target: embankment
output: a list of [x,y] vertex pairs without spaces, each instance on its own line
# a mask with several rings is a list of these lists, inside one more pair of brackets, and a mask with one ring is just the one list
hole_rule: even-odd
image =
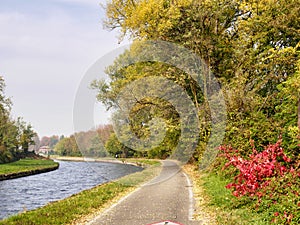
[[49,172],[55,170],[59,168],[59,163],[52,161],[54,160],[40,159],[21,159],[21,160],[11,163],[5,164],[1,164],[0,167],[0,181],[28,176],[42,173]]

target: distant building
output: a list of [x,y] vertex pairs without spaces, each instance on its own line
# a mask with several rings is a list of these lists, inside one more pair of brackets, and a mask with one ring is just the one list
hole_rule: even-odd
[[43,146],[39,148],[36,152],[36,154],[43,155],[49,155],[49,153],[51,150],[49,146]]

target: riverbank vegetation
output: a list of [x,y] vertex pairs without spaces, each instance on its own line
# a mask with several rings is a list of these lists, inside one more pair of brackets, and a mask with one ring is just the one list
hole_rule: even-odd
[[36,170],[45,168],[53,166],[59,164],[51,160],[39,158],[39,159],[30,158],[26,158],[15,162],[4,164],[0,164],[0,175],[15,173],[20,172],[24,172],[32,170]]
[[28,124],[21,119],[23,118],[12,119],[11,112],[12,103],[10,99],[5,96],[5,83],[1,75],[0,77],[0,180],[16,178],[53,170],[58,168],[58,163],[41,157],[35,154],[32,150],[34,150],[33,145],[35,145],[35,140],[37,139],[37,135],[30,124]]
[[59,165],[58,163],[51,160],[39,157],[35,158],[26,158],[13,162],[4,164],[0,164],[0,180],[4,180],[9,179],[36,174],[43,172],[46,172],[51,171],[57,169]]
[[[200,163],[211,135],[213,127],[221,127],[216,116],[211,114],[208,99],[221,99],[216,96],[206,95],[216,88],[210,82],[214,75],[220,84],[226,105],[226,120],[225,136],[219,150],[219,154],[213,165],[208,168],[203,184],[210,196],[217,195],[218,199],[212,199],[212,204],[223,209],[227,208],[231,209],[227,216],[247,224],[298,224],[300,201],[299,193],[300,181],[299,155],[300,105],[300,22],[299,24],[300,8],[299,0],[226,1],[220,0],[193,1],[189,0],[170,1],[164,0],[150,0],[126,1],[114,0],[109,2],[106,8],[107,18],[105,22],[106,27],[110,29],[120,28],[121,32],[120,39],[126,35],[131,37],[134,43],[131,48],[117,59],[107,70],[109,81],[99,80],[93,82],[92,87],[98,91],[97,99],[109,108],[118,108],[122,89],[137,80],[149,77],[164,77],[181,86],[193,102],[200,118],[199,142],[190,161],[196,164]],[[122,154],[127,155],[141,154],[145,157],[164,158],[170,156],[181,134],[180,117],[173,106],[165,100],[149,97],[138,100],[129,113],[130,129],[135,136],[145,140],[150,134],[150,123],[153,118],[160,117],[165,121],[167,131],[162,144],[146,152],[140,152],[123,145],[113,133],[110,138],[106,147],[122,150]],[[177,44],[188,49],[200,57],[205,65],[203,69],[204,85],[199,84],[188,74],[179,69],[184,67],[190,58],[186,56],[174,67],[158,61],[142,60],[146,40],[160,40]],[[243,216],[242,208],[251,214],[247,218]],[[161,49],[161,55],[166,53]],[[115,118],[117,122],[121,119]]]
[[111,154],[105,149],[104,145],[107,141],[112,132],[112,125],[100,125],[95,129],[90,130],[85,132],[79,132],[72,135],[68,137],[61,138],[54,148],[54,153],[63,156],[75,156],[79,157],[81,156],[94,158],[105,157]]
[[193,181],[193,189],[195,201],[195,209],[193,217],[195,221],[204,221],[205,224],[217,225],[222,224],[238,224],[236,225],[249,224],[257,225],[270,224],[269,221],[268,211],[264,211],[264,213],[258,213],[253,209],[253,205],[248,204],[244,201],[233,196],[230,190],[226,189],[225,186],[232,181],[229,177],[226,178],[218,174],[204,172],[200,173],[197,166],[189,164],[189,165],[184,166],[184,170]]
[[100,213],[107,207],[120,199],[135,189],[143,183],[149,180],[158,174],[160,170],[160,164],[157,160],[154,164],[152,160],[151,162],[153,165],[148,167],[144,170],[124,177],[115,181],[100,185],[92,189],[81,192],[63,200],[50,203],[44,207],[34,210],[22,213],[4,220],[0,221],[0,224],[11,225],[30,225],[32,224],[39,225],[78,224],[91,220]]
[[[109,29],[121,28],[120,38],[130,36],[133,41],[133,46],[105,70],[110,79],[94,81],[91,86],[98,91],[97,99],[109,108],[119,109],[119,96],[125,87],[139,90],[139,87],[130,86],[134,81],[150,77],[154,78],[147,85],[158,86],[155,78],[162,77],[172,81],[186,91],[199,117],[200,130],[198,143],[189,162],[199,166],[214,128],[225,126],[225,134],[222,144],[218,146],[219,154],[207,170],[201,172],[199,187],[203,187],[210,206],[216,209],[221,214],[215,220],[221,225],[227,217],[228,224],[298,224],[300,219],[299,209],[300,205],[299,189],[300,185],[299,140],[300,131],[300,7],[299,0],[263,0],[259,1],[233,0],[207,0],[203,1],[183,0],[174,1],[164,0],[141,0],[131,1],[111,0],[106,7],[107,18],[104,25]],[[105,154],[124,157],[166,158],[172,155],[182,133],[180,114],[172,104],[157,97],[150,91],[151,96],[138,100],[129,111],[129,126],[124,131],[123,136],[110,130],[104,141],[105,149],[101,145],[96,133],[74,135],[57,143],[57,151],[62,155],[82,155],[100,157]],[[203,79],[200,83],[187,71],[182,71],[192,58],[177,52],[182,59],[175,66],[155,60],[143,60],[143,56],[152,51],[160,51],[160,56],[172,57],[172,49],[161,49],[154,42],[153,49],[147,49],[145,43],[150,40],[159,40],[174,43],[185,48],[198,55],[202,60],[204,66],[200,69]],[[15,122],[9,119],[9,101],[2,96],[2,122],[9,134],[6,139],[0,139],[0,149],[5,160],[13,159],[15,154],[22,146],[20,137],[15,126]],[[146,139],[153,133],[159,133],[161,126],[152,126],[153,119],[159,117],[165,122],[165,137],[160,144],[146,151],[140,151],[120,141],[120,136],[124,140]],[[219,100],[223,94],[226,105],[226,125],[219,121],[217,116],[212,114],[209,100]],[[57,219],[52,220],[63,222],[77,217],[67,217],[68,209],[54,213],[55,203],[52,210]],[[216,88],[211,82],[215,77],[221,87],[221,92],[210,95]],[[39,221],[38,214],[31,213],[23,216],[24,222],[35,215]],[[82,209],[74,203],[75,215],[80,215]],[[115,117],[113,122],[120,122],[124,118]],[[197,71],[198,68],[190,68],[190,72]],[[88,147],[79,143],[89,143]],[[48,215],[44,210],[40,215]],[[81,202],[74,197],[74,201]],[[95,207],[91,201],[91,208]]]
[[0,78],[0,163],[6,163],[18,160],[28,153],[30,145],[34,144],[33,140],[36,135],[31,125],[23,121],[22,118],[18,118],[15,120],[11,118],[11,108],[12,104],[10,99],[6,97],[4,91],[5,87],[5,83],[1,75]]

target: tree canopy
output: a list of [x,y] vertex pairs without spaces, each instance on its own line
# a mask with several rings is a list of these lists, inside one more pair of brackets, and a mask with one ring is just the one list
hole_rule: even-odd
[[11,118],[11,108],[12,104],[10,99],[6,97],[4,92],[5,86],[4,79],[0,75],[0,163],[4,163],[12,161],[18,159],[22,153],[27,153],[29,149],[30,145],[34,144],[33,140],[36,135],[31,125],[23,121],[22,118],[18,118],[15,120]]
[[[98,90],[98,100],[106,104],[108,108],[116,106],[118,97],[124,87],[135,80],[150,76],[162,76],[172,80],[185,89],[197,108],[200,121],[199,143],[193,156],[195,160],[200,159],[211,134],[211,116],[205,97],[205,92],[196,81],[176,67],[157,62],[150,62],[128,63],[138,50],[138,41],[159,40],[175,43],[189,49],[200,57],[211,72],[204,73],[206,80],[210,80],[213,73],[221,85],[225,98],[227,109],[227,124],[224,142],[238,149],[246,155],[251,151],[250,140],[254,140],[256,147],[262,150],[265,145],[276,142],[279,138],[283,138],[283,144],[289,154],[298,157],[299,149],[300,108],[298,80],[299,70],[300,25],[299,21],[300,11],[299,0],[230,1],[226,0],[207,0],[203,1],[181,0],[174,1],[164,0],[137,0],[131,1],[113,0],[108,2],[106,9],[107,16],[105,24],[108,29],[120,28],[120,39],[129,34],[134,43],[130,50],[121,55],[107,71],[110,78],[109,82],[95,81],[92,86]],[[141,138],[147,134],[147,129],[140,125],[146,123],[153,117],[163,117],[172,129],[167,142],[163,142],[161,151],[166,151],[166,154],[153,154],[149,150],[149,157],[164,157],[171,154],[172,149],[176,144],[180,135],[180,126],[178,118],[171,105],[165,102],[160,102],[156,99],[145,99],[137,104],[131,111],[131,128],[136,135]],[[128,66],[119,68],[121,63],[127,61]],[[207,91],[211,88],[208,81]]]

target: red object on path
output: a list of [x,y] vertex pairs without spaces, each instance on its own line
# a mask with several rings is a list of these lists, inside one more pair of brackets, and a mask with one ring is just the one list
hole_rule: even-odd
[[163,221],[161,222],[149,224],[146,225],[184,225],[182,224],[170,221]]

